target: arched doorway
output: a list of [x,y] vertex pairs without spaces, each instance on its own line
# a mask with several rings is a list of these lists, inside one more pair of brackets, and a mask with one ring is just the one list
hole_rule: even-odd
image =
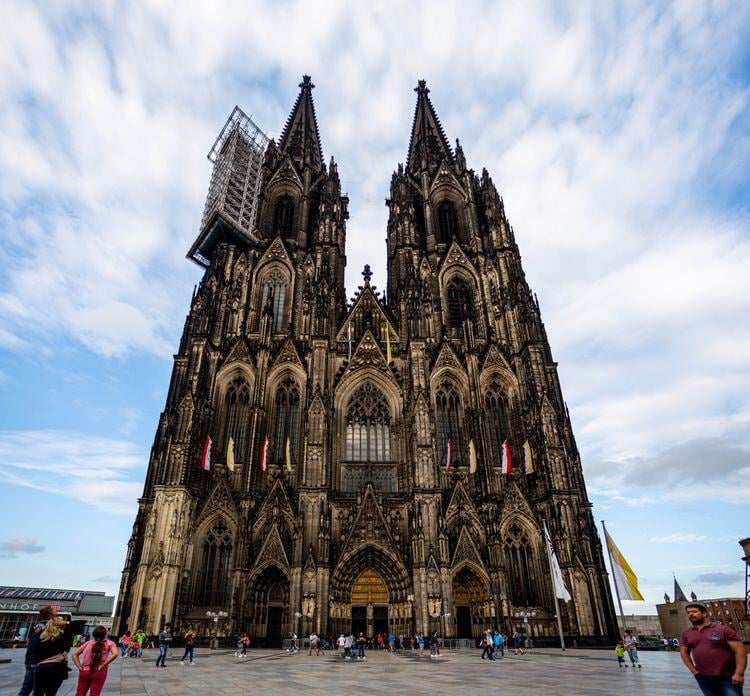
[[479,577],[477,573],[468,566],[464,566],[453,575],[453,586],[452,590],[456,621],[456,638],[477,638],[483,630],[489,627],[482,624],[487,620],[488,607],[488,589],[485,582]]
[[[379,631],[409,636],[413,627],[413,608],[410,593],[411,585],[409,576],[400,558],[386,549],[367,543],[354,552],[343,557],[332,573],[329,608],[329,632],[337,635],[354,629],[353,622],[359,627],[366,626],[369,638]],[[357,631],[365,632],[361,627]]]
[[352,629],[357,636],[361,631],[365,636],[374,636],[380,633],[388,633],[389,629],[388,616],[388,589],[382,577],[375,571],[370,568],[361,573],[353,585],[351,595],[351,611]]
[[249,615],[247,623],[247,629],[250,635],[268,647],[280,647],[284,636],[290,631],[289,594],[289,580],[282,570],[275,566],[269,566],[260,573],[251,583],[251,588],[249,594]]

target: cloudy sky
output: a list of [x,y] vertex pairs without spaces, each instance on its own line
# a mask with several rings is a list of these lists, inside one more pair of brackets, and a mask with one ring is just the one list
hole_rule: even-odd
[[597,519],[603,519],[638,574],[648,604],[627,604],[628,611],[648,611],[678,576],[684,589],[706,597],[742,594],[739,537],[750,535],[750,56],[750,5],[742,2],[576,2],[400,3],[291,2],[255,3],[126,2],[68,3],[5,0],[0,3],[0,261],[0,505],[6,522],[0,535],[1,583],[114,591],[190,294],[201,270],[183,257],[196,234],[211,168],[205,156],[229,112],[238,103],[273,138],[281,131],[303,73],[311,73],[324,154],[335,154],[350,201],[347,284],[351,295],[364,262],[372,264],[377,285],[384,286],[386,210],[383,203],[392,170],[406,155],[418,79],[425,78],[449,139],[460,138],[470,167],[488,168],[505,200],[532,288],[537,292],[571,414]]

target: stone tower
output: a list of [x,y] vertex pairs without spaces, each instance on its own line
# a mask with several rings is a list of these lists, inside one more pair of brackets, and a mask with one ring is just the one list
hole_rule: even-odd
[[[459,143],[452,150],[421,80],[406,162],[393,172],[389,199],[387,297],[371,286],[368,266],[352,303],[347,303],[344,285],[347,204],[334,159],[324,161],[308,76],[277,143],[248,140],[246,122],[231,118],[215,147],[217,161],[200,235],[190,254],[206,266],[185,324],[166,403],[158,427],[123,573],[115,629],[142,627],[153,633],[167,620],[178,629],[230,636],[246,630],[260,644],[276,645],[290,631],[337,635],[345,630],[404,633],[437,630],[447,637],[474,638],[490,625],[552,641],[557,633],[548,560],[541,527],[546,520],[573,601],[560,604],[565,632],[582,643],[608,642],[618,634],[599,538],[584,485],[579,457],[538,305],[527,284],[513,232],[491,177],[469,170]],[[210,471],[201,469],[202,452],[208,436],[212,441]],[[505,446],[513,459],[510,474],[499,468]],[[523,469],[526,442],[535,461],[532,473]],[[230,437],[233,442],[234,471],[226,466]],[[208,611],[227,614],[215,625]]]

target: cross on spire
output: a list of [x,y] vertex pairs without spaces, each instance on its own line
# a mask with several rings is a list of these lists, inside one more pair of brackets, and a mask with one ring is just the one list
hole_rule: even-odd
[[362,274],[365,282],[365,287],[369,287],[371,278],[373,274],[371,271],[369,264],[365,264]]

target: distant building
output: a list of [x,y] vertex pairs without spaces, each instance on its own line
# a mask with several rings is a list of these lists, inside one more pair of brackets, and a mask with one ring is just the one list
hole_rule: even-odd
[[21,587],[0,586],[0,642],[12,641],[17,634],[24,640],[40,609],[44,606],[51,605],[57,607],[58,612],[70,614],[72,619],[86,621],[87,630],[99,624],[111,629],[114,603],[114,596],[107,596],[102,592]]
[[661,623],[658,615],[634,615],[618,616],[618,624],[621,632],[625,630],[629,630],[638,637],[649,637],[662,638],[662,632]]
[[[750,642],[750,617],[745,616],[745,604],[743,598],[719,598],[715,599],[701,599],[697,601],[706,606],[710,620],[727,626],[735,630],[745,642]],[[658,604],[657,611],[664,637],[679,637],[683,630],[691,626],[684,608],[690,603],[681,601]]]

